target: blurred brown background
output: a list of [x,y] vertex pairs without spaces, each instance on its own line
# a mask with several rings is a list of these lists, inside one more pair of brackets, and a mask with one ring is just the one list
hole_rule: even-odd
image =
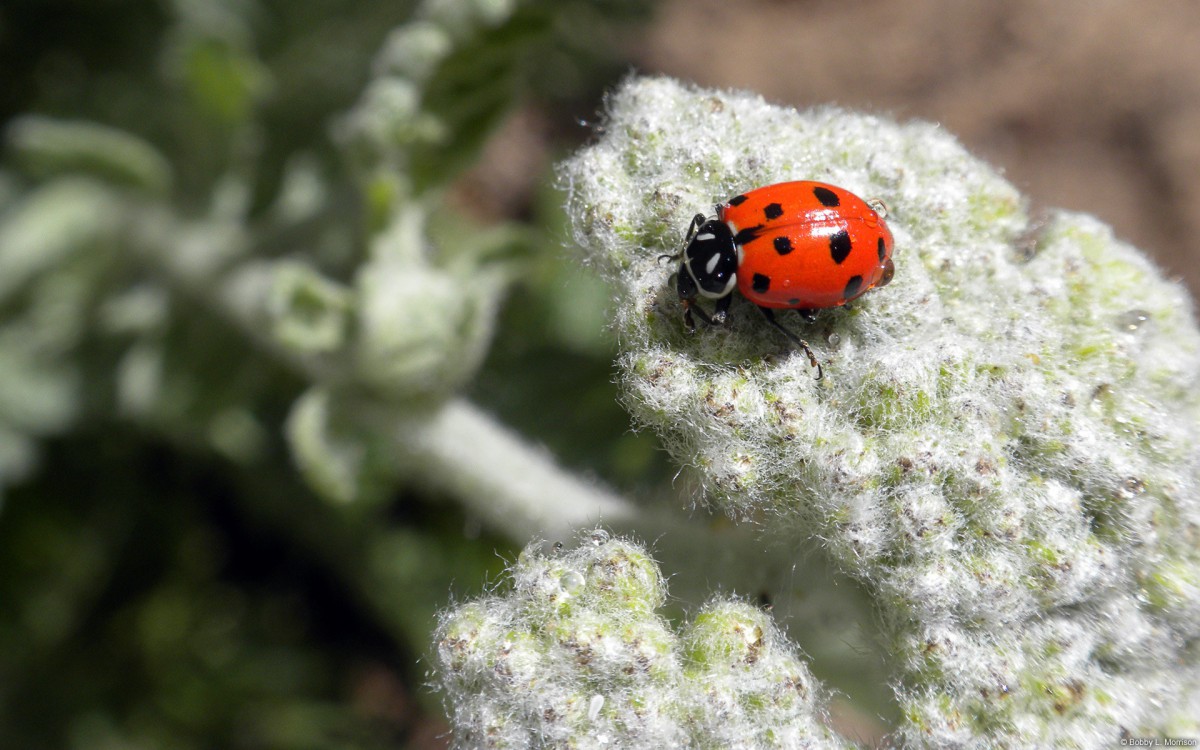
[[1039,207],[1057,206],[1092,213],[1114,226],[1116,233],[1151,254],[1169,274],[1183,277],[1195,296],[1200,290],[1200,121],[1200,3],[1188,0],[1125,1],[1115,0],[1013,0],[1009,2],[962,2],[954,0],[794,1],[673,0],[662,7],[656,24],[635,56],[642,67],[712,86],[750,88],[771,99],[802,107],[823,102],[941,123],[970,149],[1000,168]]
[[[1013,0],[1009,2],[962,2],[958,0],[670,0],[662,4],[644,36],[630,42],[630,59],[641,72],[666,74],[703,85],[754,90],[771,100],[799,107],[828,103],[909,119],[939,122],[974,152],[995,165],[1031,199],[1035,210],[1059,207],[1092,213],[1113,226],[1118,235],[1151,255],[1169,276],[1182,278],[1195,296],[1200,294],[1200,100],[1200,4],[1191,0],[1161,0],[1151,3],[1114,0]],[[491,151],[493,159],[521,161],[512,148],[529,137],[529,121],[518,123]],[[500,187],[512,201],[513,163]]]

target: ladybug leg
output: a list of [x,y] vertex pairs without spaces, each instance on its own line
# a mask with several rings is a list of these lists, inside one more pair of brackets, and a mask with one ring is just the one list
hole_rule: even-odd
[[715,325],[724,325],[727,319],[728,313],[732,300],[732,295],[730,294],[718,299],[715,305],[714,312],[712,316],[712,323]]
[[793,344],[800,348],[807,356],[811,365],[817,369],[817,380],[823,379],[823,369],[808,344],[778,322],[771,308],[759,306],[759,308],[768,322],[779,331]]
[[817,311],[810,309],[796,309],[797,314],[801,317],[808,323],[812,323],[816,321],[818,317]]
[[713,319],[703,308],[696,304],[694,300],[684,300],[683,303],[685,311],[684,314],[685,323],[690,331],[694,332],[695,328],[693,313],[701,319],[705,323],[709,325],[714,325]]
[[695,321],[692,313],[691,304],[684,300],[683,305],[684,309],[683,318],[686,330],[690,333],[695,333]]

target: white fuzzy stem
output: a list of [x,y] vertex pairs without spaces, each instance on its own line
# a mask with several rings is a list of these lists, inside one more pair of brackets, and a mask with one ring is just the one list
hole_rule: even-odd
[[400,425],[394,437],[410,454],[414,475],[430,487],[452,494],[488,526],[514,539],[527,539],[535,535],[557,540],[571,536],[573,530],[600,523],[608,525],[630,523],[639,513],[630,502],[559,467],[549,455],[504,427],[463,398],[452,399],[426,421]]

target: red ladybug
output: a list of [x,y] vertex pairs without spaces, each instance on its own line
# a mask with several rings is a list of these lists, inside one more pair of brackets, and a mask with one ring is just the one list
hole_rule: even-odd
[[[694,330],[693,312],[710,325],[725,323],[735,285],[744,297],[759,306],[769,323],[806,352],[820,379],[822,370],[807,343],[777,322],[773,310],[783,308],[795,309],[810,320],[816,310],[845,305],[874,287],[886,285],[893,277],[893,238],[884,220],[886,212],[881,201],[868,202],[840,187],[813,181],[793,181],[765,186],[734,197],[716,207],[716,218],[697,213],[689,227],[682,253],[667,258],[681,261],[676,283],[688,330]],[[700,296],[717,300],[712,317],[695,303]]]

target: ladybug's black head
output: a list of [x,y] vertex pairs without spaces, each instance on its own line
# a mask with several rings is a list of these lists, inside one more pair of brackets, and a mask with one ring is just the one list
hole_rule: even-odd
[[713,299],[719,299],[728,296],[736,285],[736,275],[739,261],[737,249],[731,231],[725,223],[717,219],[710,219],[698,226],[682,254],[681,264],[677,278],[677,289],[680,299],[686,302],[694,301],[698,295]]

